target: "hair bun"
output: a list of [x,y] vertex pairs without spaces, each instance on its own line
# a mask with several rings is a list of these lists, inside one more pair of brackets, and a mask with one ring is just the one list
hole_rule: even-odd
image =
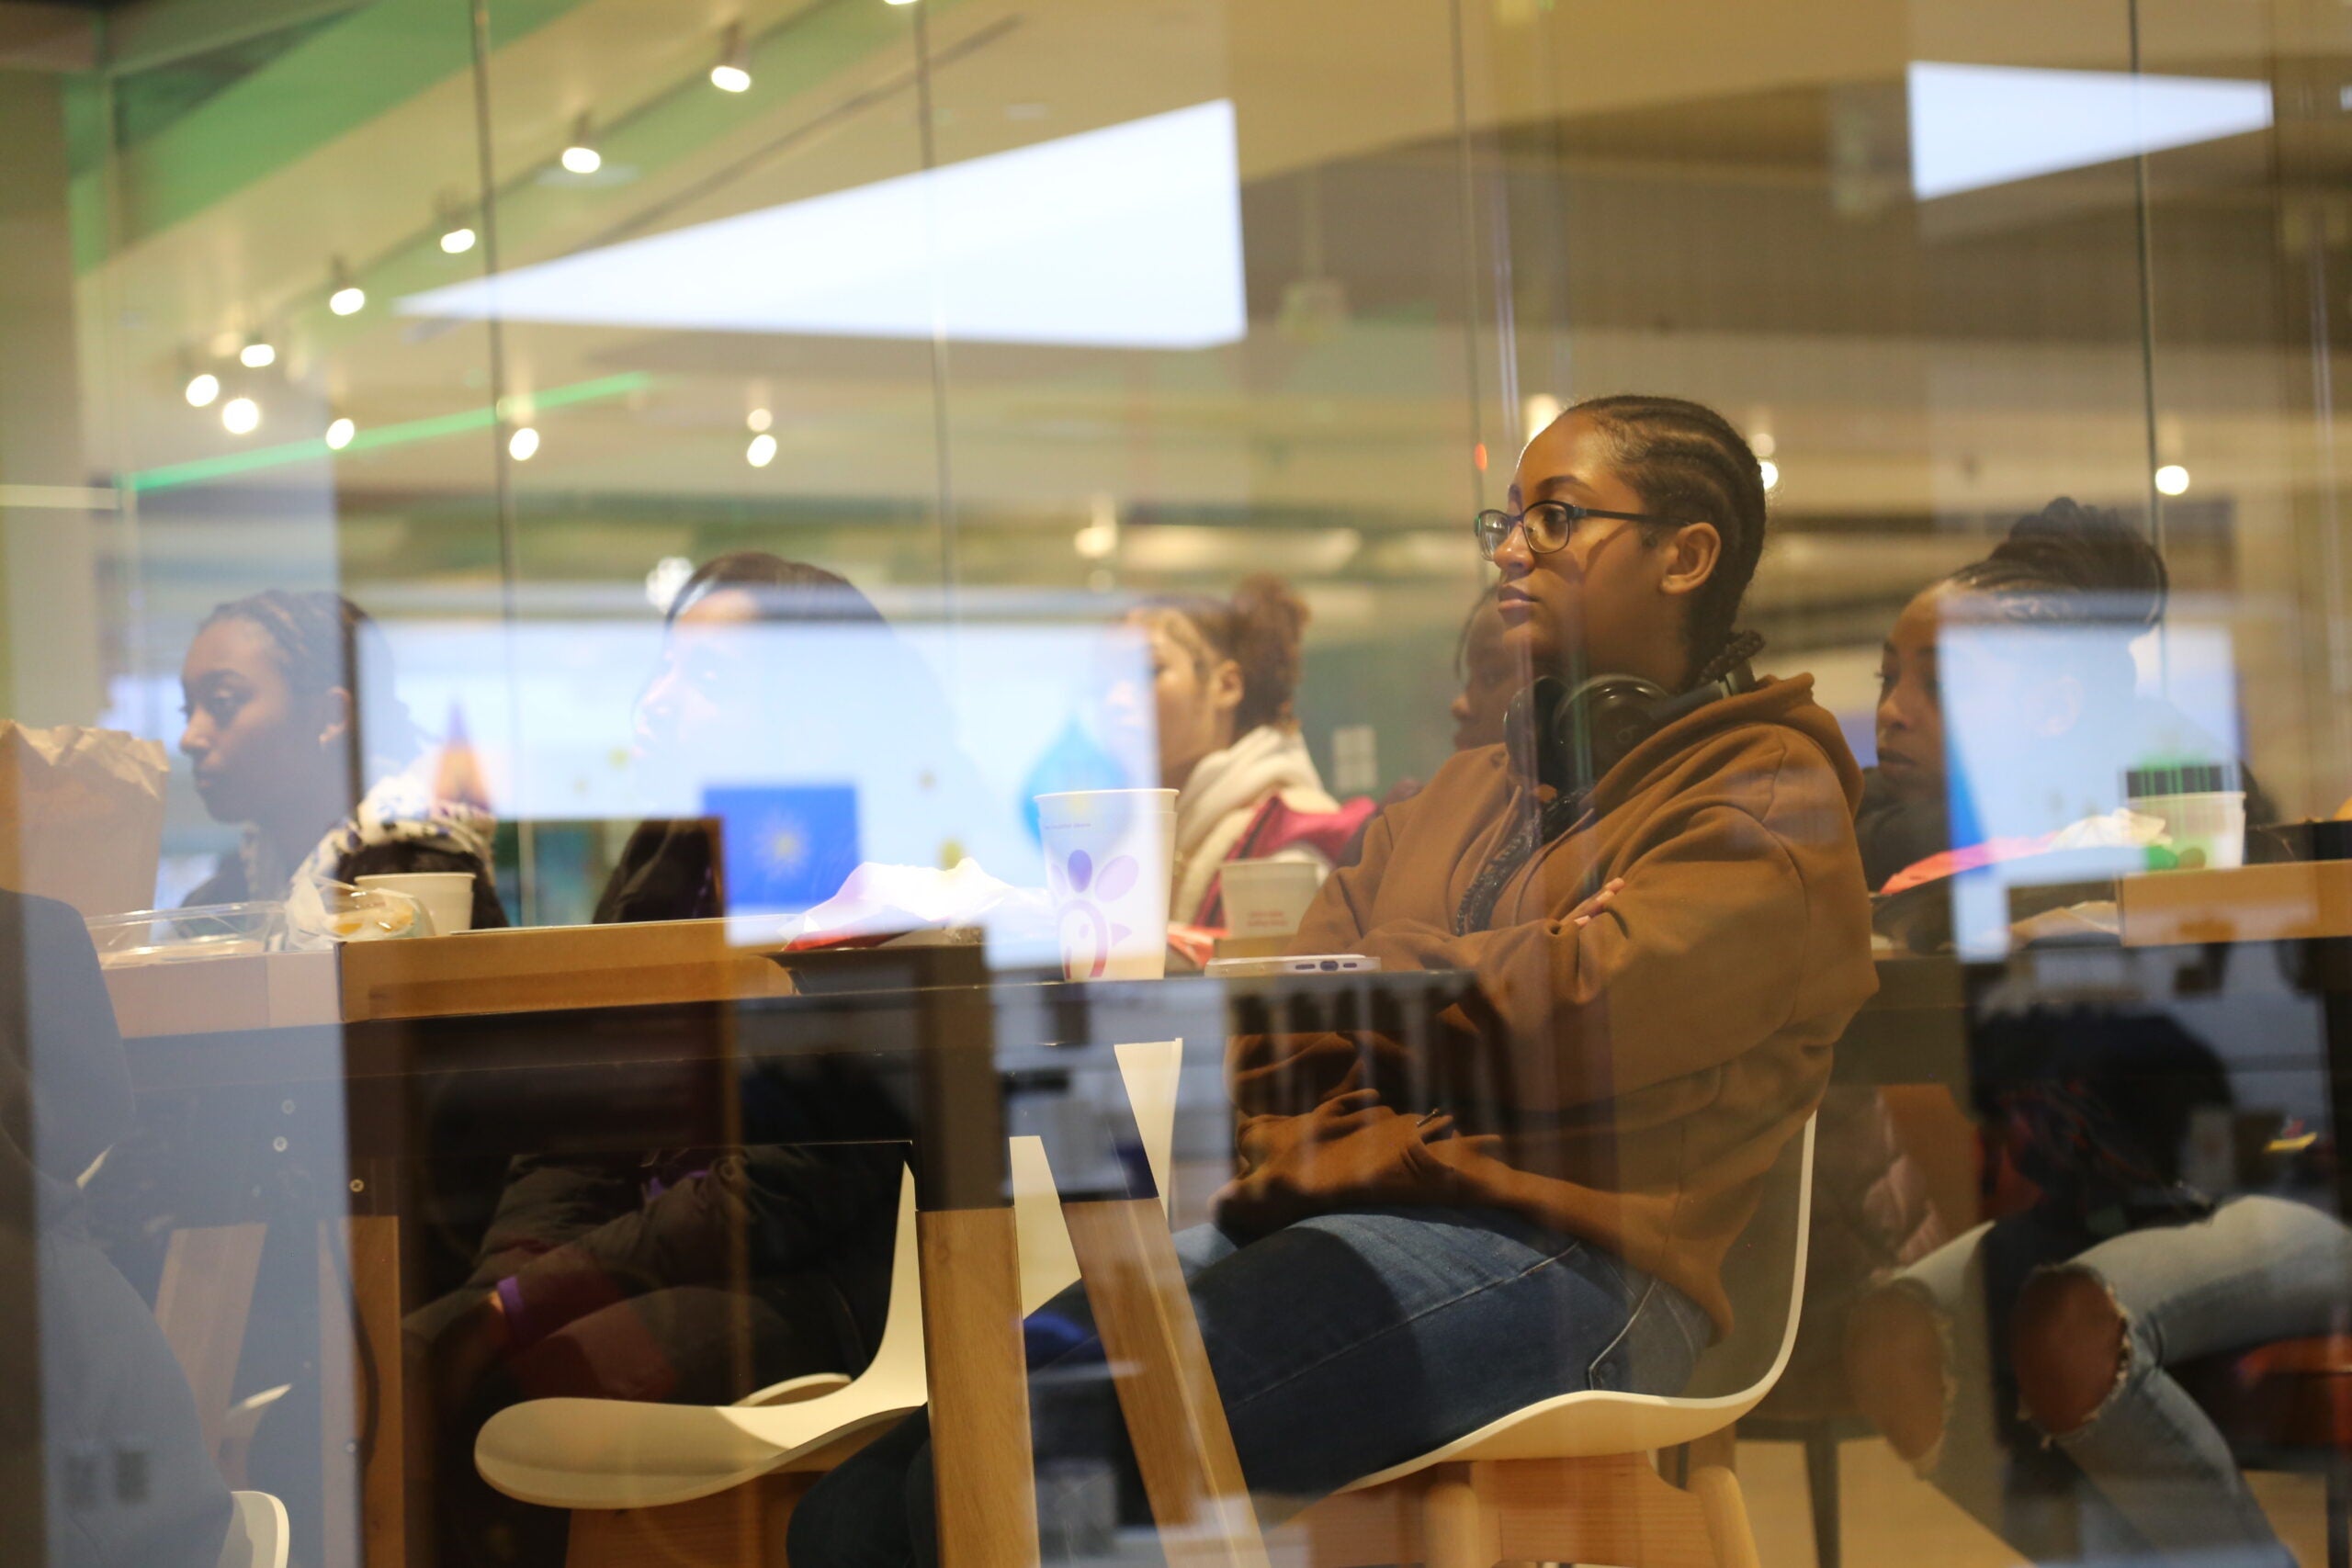
[[2037,587],[2096,597],[2090,612],[2098,619],[2152,627],[2163,617],[2168,591],[2168,575],[2163,560],[2147,539],[2109,509],[2085,507],[2070,498],[2059,497],[2037,513],[2020,518],[1983,563],[1979,585],[1994,592]]
[[1272,574],[1260,573],[1245,578],[1236,587],[1230,603],[1234,622],[1234,657],[1241,668],[1248,691],[1247,714],[1237,714],[1237,720],[1287,723],[1294,718],[1293,699],[1300,680],[1304,631],[1311,615],[1306,604],[1289,585]]

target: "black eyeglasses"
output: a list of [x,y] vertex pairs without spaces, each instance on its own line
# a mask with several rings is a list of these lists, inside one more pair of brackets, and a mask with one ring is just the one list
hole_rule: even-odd
[[1491,562],[1515,529],[1523,525],[1530,552],[1538,555],[1552,553],[1563,548],[1577,527],[1587,519],[1599,518],[1665,525],[1673,520],[1657,515],[1596,509],[1558,502],[1537,502],[1517,515],[1496,508],[1478,513],[1472,525],[1483,558]]

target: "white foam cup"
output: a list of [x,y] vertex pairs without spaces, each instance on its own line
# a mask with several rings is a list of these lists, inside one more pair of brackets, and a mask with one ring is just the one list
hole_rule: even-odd
[[1225,921],[1227,931],[1236,938],[1267,938],[1287,936],[1296,931],[1321,883],[1315,863],[1298,860],[1244,860],[1227,863],[1220,871]]
[[430,928],[426,935],[450,935],[471,930],[473,904],[473,874],[463,872],[439,873],[387,874],[358,876],[356,885],[363,889],[384,888],[408,894],[423,907]]
[[1172,862],[1176,791],[1164,789],[1123,789],[1054,793],[1035,796],[1065,976],[1068,979],[1160,978],[1166,974],[1166,935]]

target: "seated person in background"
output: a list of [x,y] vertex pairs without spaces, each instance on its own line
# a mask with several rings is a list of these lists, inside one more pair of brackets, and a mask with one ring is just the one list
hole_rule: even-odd
[[[1966,1233],[1902,1272],[1852,1313],[1846,1339],[1851,1384],[1865,1411],[1919,1472],[2019,1551],[2041,1560],[2172,1558],[2238,1564],[2290,1562],[2215,1428],[2166,1369],[2183,1360],[2267,1340],[2329,1332],[2352,1279],[2352,1237],[2334,1216],[2268,1195],[2219,1201],[2179,1179],[2188,1107],[2228,1101],[2214,1053],[2165,1015],[2117,1006],[2102,1012],[2028,1010],[1979,1022],[1972,1043],[1975,1111],[1992,1147],[1985,1186],[2024,1195],[2025,1206]],[[1942,846],[1946,718],[1957,704],[2008,704],[2029,774],[2063,779],[2086,750],[2112,759],[2117,732],[2141,707],[2130,643],[2162,617],[2167,578],[2156,552],[2116,515],[2061,501],[2018,522],[1996,549],[1915,598],[1888,637],[1878,719],[1883,806],[1874,872],[1883,878]],[[1939,658],[1939,628],[1950,618],[2069,628],[2028,666],[2001,666],[1979,645],[1964,669]]]
[[[409,1352],[435,1400],[442,1463],[443,1562],[555,1564],[563,1559],[565,1517],[493,1494],[472,1468],[473,1438],[492,1414],[523,1399],[568,1396],[727,1404],[778,1382],[819,1371],[857,1372],[873,1357],[886,1312],[904,1146],[893,1143],[797,1146],[777,1140],[742,1147],[621,1151],[606,1156],[525,1156],[514,1160],[466,1285],[408,1319]],[[830,571],[755,551],[710,560],[684,585],[668,612],[662,662],[638,705],[639,744],[687,766],[707,736],[738,731],[789,685],[746,663],[763,646],[732,631],[759,625],[885,626],[883,617],[854,586]],[[598,923],[702,919],[727,913],[723,867],[703,823],[647,822],[634,832],[596,908]],[[745,1121],[763,1138],[824,1144],[846,1099],[877,1092],[852,1075],[827,1073],[783,1087],[745,1079]],[[864,671],[876,689],[914,706],[912,667]],[[779,749],[814,741],[787,725],[776,730]]]
[[181,671],[186,721],[179,750],[190,759],[196,787],[214,820],[245,824],[243,843],[186,901],[191,905],[284,899],[297,878],[350,883],[367,874],[463,871],[475,876],[473,925],[481,930],[507,924],[495,893],[492,852],[492,819],[485,806],[418,773],[423,737],[392,690],[390,660],[380,628],[359,606],[334,592],[272,590],[220,605],[202,623]]
[[[1757,459],[1720,415],[1679,400],[1626,396],[1579,404],[1539,434],[1521,456],[1506,511],[1480,514],[1477,547],[1498,569],[1507,641],[1550,641],[1574,668],[1639,683],[1655,734],[1582,773],[1560,768],[1562,745],[1458,752],[1419,795],[1382,815],[1360,866],[1334,873],[1308,913],[1295,951],[1371,953],[1388,967],[1473,970],[1487,1005],[1444,1014],[1423,1060],[1376,1036],[1246,1036],[1228,1051],[1241,1173],[1218,1197],[1216,1220],[1176,1242],[1245,1476],[1267,1519],[1544,1398],[1590,1387],[1675,1393],[1731,1312],[1720,1264],[1759,1202],[1764,1175],[1815,1108],[1837,1037],[1875,985],[1852,819],[1860,773],[1806,678],[1756,681],[1745,669],[1757,642],[1732,630],[1763,540],[1767,502]],[[788,1547],[795,1568],[932,1561],[937,1550],[925,1420],[916,1416],[825,1477],[795,1513]],[[1108,1380],[1071,1377],[1100,1348],[1084,1344],[1032,1371],[1040,1461],[1093,1454],[1130,1465]],[[1076,1291],[1048,1309],[1080,1325],[1091,1321]]]
[[1250,859],[1304,860],[1325,873],[1373,806],[1365,799],[1343,807],[1325,791],[1293,712],[1307,607],[1278,579],[1261,575],[1243,581],[1229,603],[1193,597],[1146,606],[1129,617],[1149,637],[1161,786],[1179,790],[1170,919],[1181,925],[1224,927],[1219,870],[1227,861]]
[[62,1568],[214,1568],[232,1517],[228,1490],[204,1445],[188,1385],[150,1309],[92,1240],[77,1179],[130,1125],[131,1100],[122,1045],[88,933],[74,910],[52,901],[0,890],[0,1263],[8,1282],[0,1297],[0,1562]]

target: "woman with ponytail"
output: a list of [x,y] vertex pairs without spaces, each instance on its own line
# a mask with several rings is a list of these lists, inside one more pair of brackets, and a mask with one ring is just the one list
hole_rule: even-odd
[[186,724],[179,746],[191,763],[197,790],[215,820],[244,824],[243,842],[187,900],[192,905],[284,899],[298,880],[349,882],[367,874],[465,871],[474,877],[473,924],[477,929],[507,924],[494,890],[492,818],[462,768],[443,767],[448,777],[423,778],[415,769],[424,738],[392,689],[390,650],[377,623],[349,599],[330,592],[269,590],[217,607],[198,630],[181,671]]
[[1323,875],[1374,807],[1367,799],[1342,806],[1326,792],[1298,727],[1292,702],[1299,678],[1306,606],[1284,583],[1269,574],[1245,579],[1229,601],[1197,598],[1167,600],[1139,610],[1129,619],[1148,637],[1162,787],[1179,790],[1170,918],[1178,923],[1215,928],[1225,925],[1219,872],[1226,862],[1245,859],[1304,860]]
[[[2231,1102],[2222,1062],[2165,1010],[2093,1010],[1993,1009],[1971,1031],[1973,1111],[1984,1132],[1980,1186],[1999,1213],[1896,1273],[1853,1310],[1845,1332],[1849,1381],[1863,1410],[1916,1470],[2018,1551],[2040,1561],[2188,1562],[2283,1565],[2293,1562],[2240,1476],[2227,1443],[2169,1370],[2186,1359],[2332,1329],[2352,1267],[2352,1232],[2315,1207],[2260,1194],[2220,1201],[2183,1179],[2191,1111]],[[2152,743],[2176,743],[2187,721],[2139,691],[2131,644],[2161,621],[2168,585],[2163,562],[2147,541],[2117,516],[2063,498],[2018,522],[1994,551],[1919,593],[1896,620],[1883,654],[1877,768],[1865,799],[1863,840],[1874,885],[1948,901],[1939,879],[2046,852],[2046,838],[1982,842],[1986,791],[2058,793],[2070,779],[2112,778]],[[2018,738],[2010,779],[1972,780],[1967,809],[1947,811],[1946,726]],[[1949,1103],[1917,1102],[1907,1130],[1918,1149],[1971,1150],[1976,1135]],[[1951,626],[2063,631],[2032,642],[1942,635]],[[2249,817],[2267,815],[2249,785]]]
[[[1754,679],[1745,662],[1758,644],[1732,628],[1764,538],[1766,497],[1756,457],[1719,414],[1681,400],[1639,397],[1581,403],[1529,443],[1503,510],[1475,521],[1479,551],[1497,567],[1506,635],[1610,681],[1616,718],[1643,717],[1649,733],[1578,776],[1554,767],[1554,741],[1574,742],[1574,715],[1527,746],[1493,745],[1455,753],[1420,793],[1375,819],[1359,864],[1333,873],[1306,917],[1293,951],[1368,953],[1387,967],[1470,971],[1481,984],[1479,1003],[1443,1013],[1413,1047],[1375,1034],[1240,1037],[1227,1050],[1240,1173],[1216,1198],[1215,1219],[1176,1242],[1244,1474],[1266,1521],[1543,1398],[1596,1387],[1673,1395],[1734,1311],[1720,1268],[1759,1202],[1767,1174],[1821,1096],[1833,1043],[1873,987],[1866,897],[1851,822],[1860,775],[1808,679]],[[927,1427],[918,1416],[831,1473],[798,1506],[787,1545],[796,1568],[935,1560]],[[1075,1347],[1034,1365],[1030,1394],[1039,1461],[1131,1460],[1080,1291],[1046,1308],[1080,1331]],[[1051,1513],[1073,1488],[1041,1487],[1046,1540],[1083,1539]]]

